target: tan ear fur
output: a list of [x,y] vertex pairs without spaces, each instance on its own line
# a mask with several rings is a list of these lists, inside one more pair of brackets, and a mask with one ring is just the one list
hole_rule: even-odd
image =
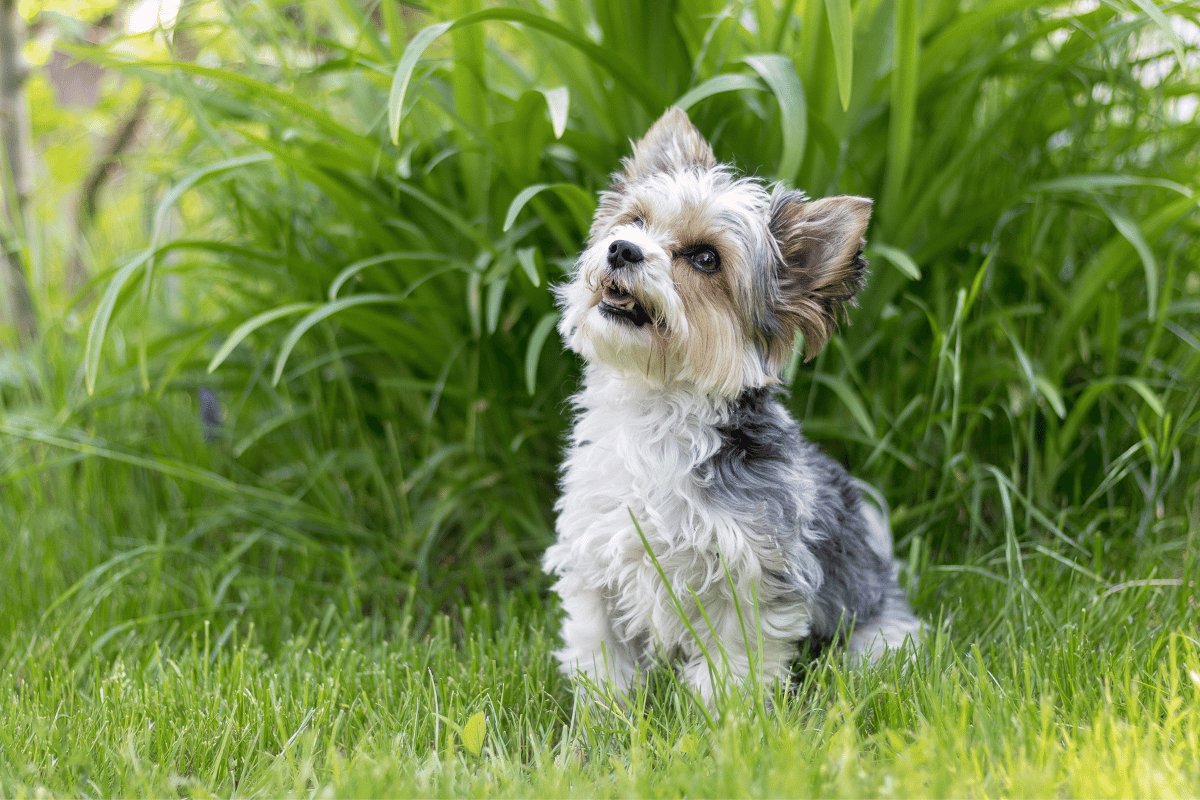
[[623,161],[626,180],[634,180],[660,172],[671,173],[695,167],[706,169],[716,166],[717,162],[710,146],[701,133],[693,126],[685,112],[677,107],[671,107],[659,118],[636,144],[631,157]]
[[807,202],[803,192],[778,190],[772,198],[768,227],[778,245],[781,257],[778,276],[779,298],[776,315],[790,337],[798,329],[804,337],[806,359],[810,359],[820,351],[832,335],[845,308],[865,283],[867,265],[861,254],[866,229],[870,219],[872,200],[863,197],[839,196]]

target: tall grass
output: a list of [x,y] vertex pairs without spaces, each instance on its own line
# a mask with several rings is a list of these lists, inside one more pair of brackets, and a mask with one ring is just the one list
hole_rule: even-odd
[[[484,559],[487,575],[511,566],[518,580],[546,540],[556,452],[576,365],[556,344],[548,283],[561,279],[585,234],[594,196],[634,139],[667,104],[684,104],[723,157],[749,172],[824,194],[854,192],[878,198],[870,238],[874,274],[852,323],[812,367],[795,371],[792,402],[813,434],[886,491],[904,538],[955,558],[964,540],[997,547],[1013,533],[1060,539],[1073,551],[1091,534],[1144,537],[1154,527],[1183,532],[1185,502],[1195,502],[1197,395],[1196,180],[1200,127],[1182,113],[1198,56],[1165,19],[1196,21],[1194,6],[987,4],[811,3],[784,11],[769,3],[605,3],[493,8],[460,1],[427,18],[395,6],[286,9],[270,3],[223,11],[228,17],[187,31],[206,58],[151,64],[91,53],[185,101],[192,133],[170,190],[163,193],[151,246],[112,273],[87,341],[86,381],[106,391],[117,367],[102,358],[114,317],[136,321],[174,286],[212,287],[203,324],[141,339],[134,349],[143,389],[183,376],[218,387],[229,408],[227,426],[236,463],[304,434],[316,450],[298,456],[282,492],[326,484],[313,469],[360,472],[356,487],[379,504],[357,521],[396,547],[420,574],[459,560]],[[183,212],[187,237],[171,240],[165,222],[197,192],[205,201]]]

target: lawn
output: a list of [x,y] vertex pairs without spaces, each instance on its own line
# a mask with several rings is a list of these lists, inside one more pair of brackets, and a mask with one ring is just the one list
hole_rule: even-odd
[[[207,796],[211,795],[454,796],[1193,796],[1200,785],[1200,663],[1195,587],[1182,584],[1197,574],[1195,535],[1098,549],[1089,558],[1041,543],[972,554],[964,565],[922,564],[912,598],[935,628],[923,655],[911,663],[891,659],[870,667],[847,665],[830,651],[802,669],[792,692],[764,703],[731,699],[710,714],[665,672],[629,710],[572,711],[569,690],[553,664],[554,615],[536,580],[496,602],[473,598],[449,612],[426,613],[412,591],[389,604],[356,595],[357,576],[373,572],[353,554],[327,569],[282,555],[289,543],[239,539],[240,548],[174,541],[166,522],[186,515],[188,506],[220,505],[223,492],[124,463],[68,456],[60,450],[53,465],[5,484],[6,529],[18,531],[4,551],[4,644],[0,677],[0,793],[84,796]],[[245,557],[261,546],[276,559]],[[130,532],[158,531],[142,541]]]
[[[72,111],[34,102],[34,142],[45,171],[18,249],[33,288],[37,335],[0,331],[0,796],[947,796],[1194,797],[1200,794],[1200,166],[1200,11],[1191,3],[853,2],[570,2],[494,6],[459,0],[422,11],[398,4],[185,3],[171,31],[57,42],[116,82],[96,115],[147,108],[144,131],[80,236],[63,224],[63,197],[79,171],[50,165],[70,145]],[[723,160],[819,196],[848,192],[874,197],[869,287],[823,354],[789,367],[789,405],[810,438],[887,497],[908,596],[932,631],[920,655],[861,666],[832,651],[798,661],[794,683],[702,706],[664,669],[625,707],[576,708],[554,661],[558,611],[538,559],[552,538],[556,469],[580,367],[558,342],[552,293],[582,246],[597,193],[644,128],[670,103],[684,106]],[[88,273],[83,287],[71,285],[68,262]],[[52,97],[35,73],[31,97]]]

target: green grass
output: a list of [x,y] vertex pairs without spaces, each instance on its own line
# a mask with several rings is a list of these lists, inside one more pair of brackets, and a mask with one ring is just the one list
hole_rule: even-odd
[[[147,617],[101,646],[49,624],[35,635],[10,639],[5,651],[0,708],[8,722],[0,732],[0,792],[13,797],[41,788],[62,795],[180,795],[492,796],[785,796],[1191,796],[1200,784],[1200,651],[1195,636],[1195,591],[1167,580],[1109,585],[1092,580],[1045,554],[1021,559],[1028,583],[1018,591],[985,561],[965,569],[930,569],[919,593],[937,626],[926,655],[909,665],[890,660],[868,669],[847,666],[827,655],[807,669],[797,690],[770,712],[733,700],[710,718],[665,674],[633,710],[572,718],[568,691],[548,654],[553,642],[545,604],[535,596],[513,596],[502,605],[479,603],[424,625],[409,606],[365,618],[328,603],[285,637],[245,621],[221,628],[224,613],[192,626]],[[1161,548],[1138,559],[1141,574],[1158,574],[1181,554]],[[461,729],[479,712],[487,725],[480,753],[468,748]],[[1195,537],[1184,554],[1186,570],[1195,575]]]
[[[461,0],[419,16],[387,3],[205,5],[186,14],[170,58],[132,59],[121,42],[79,51],[157,89],[153,149],[131,164],[143,185],[115,185],[88,250],[100,259],[136,240],[139,249],[105,262],[78,306],[50,309],[36,345],[0,361],[0,796],[334,795],[1195,796],[1200,793],[1200,568],[1200,267],[1200,124],[1184,114],[1197,92],[1198,46],[1164,31],[1200,20],[1193,4],[1099,4],[813,2],[788,15],[772,4],[569,2],[501,9]],[[848,191],[877,198],[869,248],[873,274],[852,321],[819,357],[791,372],[791,404],[809,436],[887,496],[913,603],[935,630],[923,657],[856,668],[827,653],[803,670],[794,694],[765,704],[732,699],[711,715],[663,673],[629,711],[580,715],[552,661],[557,615],[537,560],[552,536],[555,470],[578,364],[558,346],[548,284],[562,278],[585,234],[595,191],[665,104],[682,101],[723,159],[821,195]],[[207,440],[196,397],[202,386],[221,397],[223,425]]]

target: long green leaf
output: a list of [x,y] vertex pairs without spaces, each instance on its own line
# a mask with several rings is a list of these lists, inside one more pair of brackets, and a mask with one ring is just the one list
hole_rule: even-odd
[[898,207],[902,197],[902,188],[907,175],[913,136],[919,68],[919,50],[916,0],[895,0],[895,19],[893,63],[890,81],[890,117],[888,127],[888,158],[885,172],[882,210],[885,222],[890,227],[895,224],[895,220],[902,210]]
[[530,337],[525,356],[525,374],[527,390],[531,395],[535,392],[538,363],[540,359],[540,355],[546,340],[558,322],[559,316],[558,312],[551,312],[543,316],[536,326]]
[[315,325],[333,315],[346,309],[361,305],[379,303],[395,303],[402,300],[402,296],[391,294],[365,294],[346,297],[339,300],[323,304],[309,313],[288,333],[280,347],[272,377],[272,385],[278,385],[290,354],[302,336]]
[[[1099,249],[1087,263],[1072,283],[1072,292],[1049,340],[1060,345],[1076,341],[1076,330],[1082,325],[1085,317],[1094,311],[1102,293],[1109,282],[1117,279],[1132,263],[1129,251],[1134,248],[1123,233],[1119,233]],[[1138,226],[1142,239],[1152,243],[1172,224],[1185,214],[1196,209],[1197,202],[1194,198],[1183,197],[1162,206]]]
[[[341,209],[341,213],[356,220],[356,225],[366,230],[371,241],[390,242],[395,236],[374,214],[364,209],[377,210],[383,202],[378,195],[361,191],[344,180],[344,173],[338,174],[314,162],[308,154],[296,152],[289,146],[272,139],[243,131],[243,137],[271,155],[294,174],[301,176],[318,188]],[[401,191],[407,191],[411,188],[406,183],[400,183],[395,187]]]
[[436,214],[443,218],[468,240],[476,244],[481,251],[494,252],[494,246],[485,233],[480,231],[459,213],[449,206],[440,202],[430,195],[407,183],[398,183],[395,188],[400,192],[416,199]]
[[[249,497],[267,501],[282,507],[304,505],[303,501],[289,495],[234,481],[217,473],[159,454],[152,457],[119,450],[100,440],[77,440],[47,431],[23,428],[0,422],[0,433],[20,437],[45,444],[142,468],[160,474],[205,487],[233,497]],[[353,527],[349,526],[346,531],[353,531]]]
[[519,213],[532,198],[543,191],[550,190],[559,195],[573,212],[578,222],[582,216],[585,221],[594,212],[595,202],[593,197],[576,185],[567,183],[547,184],[543,183],[529,186],[519,192],[510,204],[506,215],[502,230],[507,231],[513,226]]
[[922,276],[919,267],[908,253],[898,248],[874,242],[867,250],[868,256],[875,254],[881,256],[898,269],[906,276],[912,280],[920,280]]
[[1154,23],[1160,33],[1167,41],[1173,49],[1180,70],[1185,71],[1189,69],[1188,61],[1185,55],[1185,47],[1180,36],[1157,3],[1152,0],[1132,0]]
[[[393,252],[382,254],[354,262],[340,271],[331,283],[328,294],[330,300],[336,300],[341,289],[346,283],[366,268],[396,261],[450,261],[454,258],[443,253],[429,252]],[[414,287],[409,286],[409,292]]]
[[235,348],[248,336],[256,330],[277,319],[293,314],[311,310],[317,304],[310,302],[291,304],[271,309],[256,315],[238,326],[227,338],[210,361],[206,371],[210,374],[218,368]]
[[154,253],[153,249],[146,249],[133,258],[118,270],[106,288],[92,318],[86,343],[84,360],[85,370],[85,386],[89,395],[93,393],[103,344],[111,318],[119,298],[126,284],[133,275],[150,261]]
[[849,109],[853,79],[853,36],[850,0],[825,0],[825,5],[833,47],[834,58],[839,94],[843,110]]
[[491,281],[488,286],[486,305],[486,315],[485,319],[486,329],[489,334],[494,334],[498,325],[507,283],[508,274]]
[[234,458],[239,458],[258,441],[268,434],[282,427],[314,413],[312,407],[297,407],[299,408],[286,409],[279,413],[262,421],[245,436],[233,445],[232,452]]
[[555,139],[561,139],[566,129],[570,106],[570,93],[568,88],[564,86],[551,89],[539,89],[545,99],[550,116],[552,128],[554,132]]
[[536,254],[537,249],[533,247],[516,249],[516,253],[518,260],[524,271],[534,286],[540,286],[540,277],[537,266]]
[[754,90],[765,91],[768,87],[758,78],[738,73],[729,73],[716,76],[694,87],[677,100],[673,104],[686,111],[699,102],[714,95],[726,92],[742,90]]
[[875,440],[877,436],[877,429],[874,422],[859,397],[845,380],[839,377],[819,372],[814,372],[811,377],[815,382],[820,383],[832,389],[871,440]]
[[253,154],[226,159],[195,169],[173,185],[160,200],[156,207],[152,232],[152,247],[157,247],[164,231],[167,215],[183,195],[199,184],[213,177],[248,165],[270,161],[271,155],[263,153]]
[[[143,275],[142,314],[144,319],[148,314],[151,296],[151,289],[154,279],[155,256],[166,226],[168,214],[182,196],[197,185],[213,177],[247,165],[269,160],[271,156],[264,154],[253,154],[245,156],[226,159],[195,170],[173,185],[156,207],[151,234],[150,257],[146,262]],[[138,342],[137,351],[139,371],[141,375],[143,388],[149,388],[148,360],[147,353],[148,337],[142,335]],[[107,327],[106,319],[103,327]]]
[[369,154],[375,151],[375,141],[340,123],[330,114],[319,110],[292,93],[280,89],[275,86],[235,71],[206,66],[192,62],[176,61],[145,61],[131,62],[121,56],[113,56],[112,52],[91,48],[79,48],[75,51],[88,61],[98,61],[107,66],[122,69],[158,70],[164,72],[177,71],[198,76],[213,81],[233,84],[241,87],[259,102],[267,101],[275,103],[308,120],[332,138],[355,146],[347,149],[347,153]]
[[394,74],[388,104],[389,130],[393,144],[398,143],[400,123],[403,115],[403,102],[414,70],[423,52],[436,38],[450,30],[487,21],[505,21],[523,24],[546,33],[569,44],[606,69],[614,78],[625,86],[642,106],[653,114],[666,105],[660,91],[644,77],[630,68],[618,54],[605,49],[581,35],[552,20],[534,13],[514,8],[497,8],[471,13],[452,21],[432,25],[419,32],[409,44]]
[[394,74],[388,102],[388,120],[390,137],[393,144],[398,144],[400,124],[402,117],[404,99],[416,65],[424,51],[434,40],[453,27],[456,24],[452,21],[432,25],[419,31],[408,44]]
[[807,107],[804,89],[790,60],[779,54],[759,54],[748,56],[744,59],[763,79],[772,90],[780,106],[781,120],[782,151],[776,177],[781,180],[794,181],[804,157],[807,135]]
[[992,0],[972,8],[969,12],[951,19],[935,36],[924,51],[922,59],[922,70],[929,75],[937,71],[946,69],[974,47],[978,47],[981,40],[985,40],[985,32],[1002,18],[1039,5],[1031,0]]
[[1149,318],[1153,319],[1157,317],[1158,283],[1158,263],[1151,248],[1134,220],[1101,197],[1097,197],[1096,202],[1124,238],[1134,247],[1144,268]]
[[1136,175],[1120,174],[1093,173],[1066,175],[1052,179],[1031,184],[1027,191],[1032,192],[1090,192],[1140,186],[1165,188],[1187,197],[1191,197],[1195,194],[1191,188],[1170,180]]
[[1144,382],[1136,378],[1127,376],[1111,376],[1090,384],[1072,404],[1064,422],[1058,432],[1057,443],[1059,453],[1064,454],[1073,446],[1088,411],[1102,395],[1112,390],[1113,386],[1125,386],[1132,389],[1143,398],[1147,405],[1159,418],[1163,417],[1165,410],[1162,401]]

